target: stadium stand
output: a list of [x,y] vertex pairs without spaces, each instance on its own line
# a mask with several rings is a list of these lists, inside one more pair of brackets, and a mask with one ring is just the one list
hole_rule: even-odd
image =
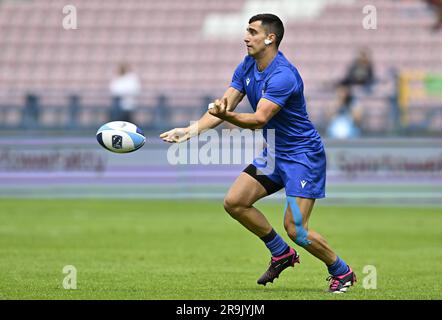
[[[369,3],[375,6],[377,13],[377,30],[367,30],[362,27],[364,1],[356,0],[327,1],[323,0],[310,1],[192,0],[125,0],[73,0],[69,2],[77,8],[78,30],[66,30],[62,28],[64,2],[55,0],[0,1],[0,121],[0,127],[13,128],[28,123],[22,118],[23,110],[37,109],[38,125],[49,128],[55,125],[92,127],[107,119],[111,102],[108,86],[116,66],[123,61],[129,62],[141,79],[143,90],[139,103],[140,107],[136,115],[138,122],[152,128],[187,123],[199,116],[207,101],[222,94],[229,83],[234,69],[245,53],[242,41],[247,19],[255,13],[272,10],[282,15],[286,23],[286,34],[281,49],[297,66],[304,79],[311,118],[322,131],[326,127],[325,110],[333,107],[334,91],[333,86],[343,75],[348,65],[362,46],[372,51],[377,81],[372,94],[357,93],[364,110],[364,133],[369,134],[396,133],[399,125],[436,132],[442,132],[442,93],[429,95],[423,93],[409,97],[403,105],[396,105],[400,74],[410,71],[429,72],[442,75],[442,34],[431,30],[436,17],[424,1],[416,0],[389,1],[385,0],[374,0]],[[168,107],[182,112],[174,112],[174,117],[158,109]]]

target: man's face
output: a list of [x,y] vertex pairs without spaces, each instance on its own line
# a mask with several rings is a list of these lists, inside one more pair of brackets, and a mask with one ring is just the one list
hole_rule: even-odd
[[256,21],[250,24],[249,24],[246,32],[244,40],[246,44],[247,48],[248,55],[255,57],[259,55],[265,49],[266,45],[265,45],[264,41],[267,37],[266,31],[262,26],[260,21]]

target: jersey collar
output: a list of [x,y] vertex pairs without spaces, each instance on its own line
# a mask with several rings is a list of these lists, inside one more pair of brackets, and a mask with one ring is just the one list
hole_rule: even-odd
[[255,79],[256,81],[260,81],[264,79],[276,68],[277,64],[277,62],[282,55],[283,57],[283,55],[279,50],[277,54],[274,58],[270,64],[261,72],[258,70],[256,61],[255,60],[254,67],[254,73]]

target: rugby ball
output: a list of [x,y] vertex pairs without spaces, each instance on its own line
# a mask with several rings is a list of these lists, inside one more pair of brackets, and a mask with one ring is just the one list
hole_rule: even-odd
[[100,145],[106,149],[112,152],[119,153],[127,153],[135,151],[142,147],[146,141],[143,130],[138,127],[134,124],[129,122],[123,121],[114,121],[105,124],[101,126],[98,130],[96,134],[96,138]]

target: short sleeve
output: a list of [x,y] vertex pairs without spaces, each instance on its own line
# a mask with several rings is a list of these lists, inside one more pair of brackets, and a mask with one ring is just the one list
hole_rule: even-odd
[[291,96],[297,89],[299,85],[298,81],[295,75],[289,70],[286,72],[280,71],[272,75],[269,79],[266,86],[264,95],[261,97],[273,102],[281,107],[284,107],[286,103]]
[[241,62],[237,67],[234,73],[230,86],[239,91],[243,93],[245,93],[243,81],[244,67],[243,68],[244,62]]

